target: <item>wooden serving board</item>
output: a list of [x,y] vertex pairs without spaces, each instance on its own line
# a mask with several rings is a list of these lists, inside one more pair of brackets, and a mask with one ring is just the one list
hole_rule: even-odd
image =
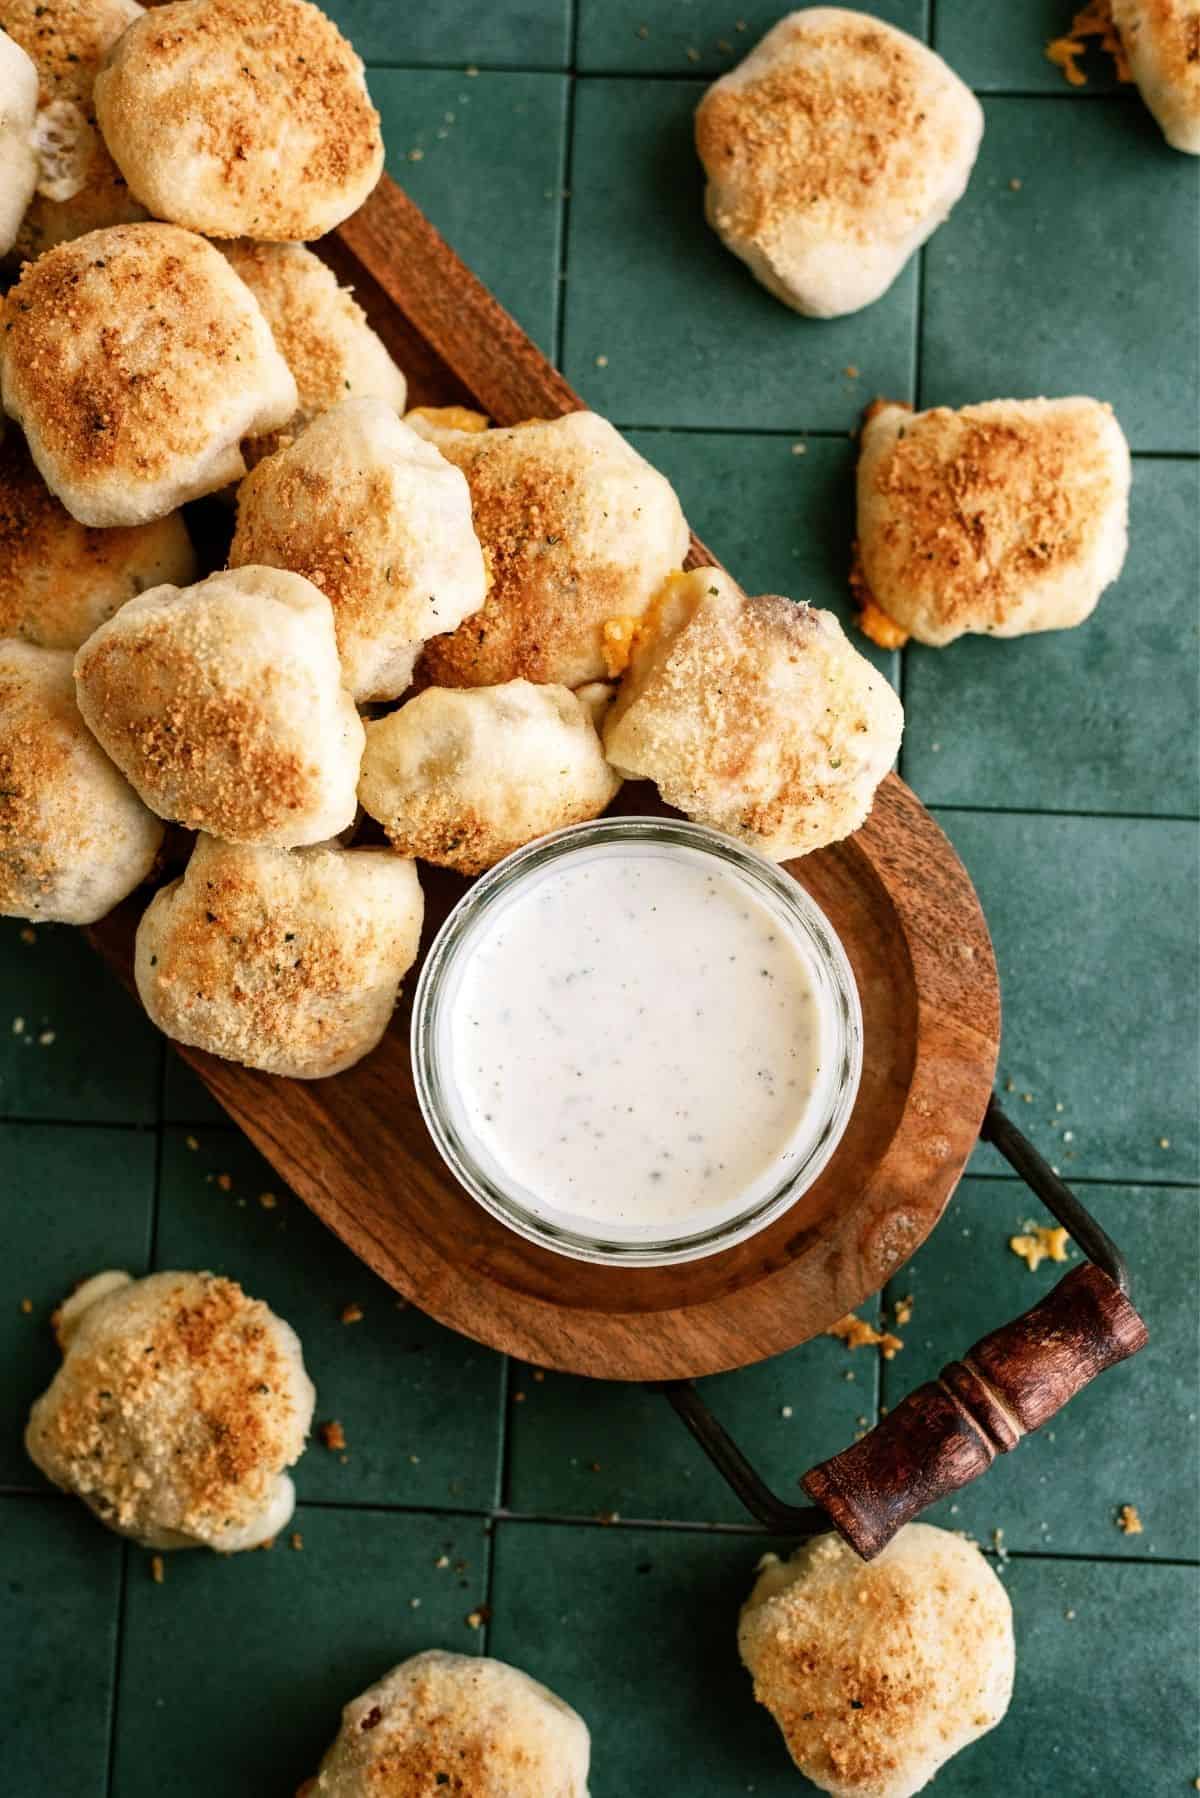
[[[791,1210],[756,1237],[709,1259],[663,1269],[616,1269],[573,1262],[524,1241],[478,1207],[446,1172],[420,1117],[411,1074],[408,1032],[413,981],[381,1046],[358,1067],[324,1082],[302,1083],[251,1071],[186,1048],[179,1051],[288,1184],[363,1260],[409,1300],[453,1329],[539,1365],[604,1378],[655,1380],[696,1376],[746,1365],[804,1342],[880,1288],[934,1228],[973,1148],[992,1085],[999,1040],[999,991],[990,940],[975,891],[944,835],[904,783],[889,775],[866,825],[851,839],[788,866],[830,918],[851,960],[862,1001],[865,1048],[861,1090],[845,1136],[822,1176]],[[365,207],[321,248],[410,377],[410,404],[467,404],[503,424],[580,409],[581,401],[394,183],[385,179]],[[92,932],[95,942],[129,981],[140,894]],[[453,875],[422,868],[427,900],[426,944],[465,885]],[[612,808],[621,812],[661,809],[651,791],[626,786]],[[693,535],[689,566],[716,561]]]

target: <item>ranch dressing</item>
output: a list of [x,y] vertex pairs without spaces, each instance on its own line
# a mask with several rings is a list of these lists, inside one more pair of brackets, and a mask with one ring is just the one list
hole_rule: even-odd
[[713,856],[676,845],[615,842],[547,865],[482,914],[465,948],[447,1015],[446,1069],[455,1112],[482,1165],[537,1213],[595,1233],[640,1239],[689,1235],[738,1214],[773,1190],[812,1145],[814,1129],[827,1110],[833,1045],[829,1012],[807,943],[738,870]]

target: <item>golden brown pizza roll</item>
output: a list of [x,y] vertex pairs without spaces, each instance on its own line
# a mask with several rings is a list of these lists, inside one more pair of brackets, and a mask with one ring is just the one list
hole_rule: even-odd
[[129,602],[82,646],[74,661],[78,702],[87,724],[150,808],[161,816],[232,841],[288,847],[334,837],[353,821],[364,730],[342,681],[329,601],[304,578],[271,568],[245,568],[217,573],[190,587],[161,586]]
[[32,1407],[25,1441],[31,1459],[52,1482],[83,1500],[105,1526],[154,1550],[207,1546],[224,1553],[259,1547],[287,1524],[295,1505],[294,1486],[286,1471],[302,1454],[315,1400],[296,1334],[264,1304],[247,1296],[235,1282],[206,1273],[160,1272],[135,1281],[127,1273],[105,1272],[85,1282],[56,1313],[55,1325],[64,1360],[51,1385]]
[[774,26],[744,60],[712,85],[696,110],[696,144],[707,176],[706,211],[711,226],[771,293],[801,313],[828,318],[855,311],[881,297],[909,258],[943,221],[965,189],[981,140],[984,119],[978,101],[939,56],[911,36],[867,14],[823,5],[793,12]]
[[147,809],[86,728],[75,702],[71,654],[16,641],[0,641],[0,914],[39,922],[94,923],[128,895],[152,870],[163,836],[162,822]]
[[362,807],[382,824],[391,842],[400,852],[475,875],[525,844],[562,826],[599,816],[622,784],[607,763],[588,706],[560,685],[534,685],[520,680],[493,687],[464,689],[428,688],[396,711],[369,724],[359,791]]
[[36,155],[35,187],[16,238],[15,257],[30,260],[53,246],[99,228],[144,219],[145,209],[133,198],[102,140],[93,108],[93,82],[104,57],[129,24],[144,14],[137,0],[0,0],[0,26],[26,51],[37,71],[37,113],[32,140]]
[[836,1534],[819,1535],[784,1562],[768,1554],[740,1618],[738,1637],[741,1658],[753,1677],[755,1696],[772,1714],[798,1769],[821,1790],[841,1798],[907,1798],[923,1789],[945,1762],[1002,1720],[1011,1698],[1015,1661],[1011,1606],[1003,1586],[978,1549],[959,1535],[927,1525],[911,1523],[871,1563],[864,1563]]
[[858,536],[862,578],[878,610],[923,643],[941,647],[968,631],[1004,637],[1077,625],[1092,612],[1103,590],[1119,575],[1126,552],[1130,460],[1128,446],[1109,405],[1076,398],[994,401],[955,410],[939,408],[916,414],[898,405],[880,406],[864,427],[858,471]]
[[349,1068],[376,1047],[392,1015],[401,980],[416,957],[424,905],[415,865],[383,848],[348,849],[326,844],[293,851],[232,845],[201,834],[182,878],[159,891],[147,909],[137,931],[134,977],[150,1019],[171,1038],[244,1065],[303,1080],[324,1077]]
[[1200,154],[1200,0],[1111,0],[1112,14],[1132,74],[1144,100],[1172,147],[1191,154]]
[[574,687],[607,674],[603,627],[612,617],[640,618],[666,574],[681,565],[688,547],[688,528],[670,482],[643,460],[606,420],[587,412],[506,428],[481,431],[446,430],[416,414],[412,424],[465,473],[471,492],[475,528],[490,563],[492,583],[485,606],[451,634],[427,645],[419,669],[425,684],[460,687],[493,685],[520,678]]
[[333,272],[319,257],[299,243],[258,243],[243,239],[217,245],[258,301],[278,347],[297,382],[298,408],[283,430],[263,434],[243,443],[243,451],[250,466],[276,449],[322,413],[348,398],[377,398],[398,413],[404,410],[407,381],[347,288],[340,288]]
[[463,473],[400,419],[382,399],[348,400],[320,416],[291,444],[259,464],[239,488],[237,527],[229,557],[233,567],[252,562],[289,569],[314,582],[331,601],[346,684],[360,702],[396,698],[410,685],[416,655],[425,639],[453,629],[483,604],[488,584],[483,556],[472,522],[470,494]]
[[772,859],[786,860],[840,839],[864,823],[877,787],[896,758],[904,719],[900,701],[885,679],[849,644],[833,614],[774,595],[747,598],[726,574],[704,566],[670,578],[634,639],[631,661],[604,727],[605,756],[622,775],[653,780],[665,800],[692,818],[738,838]]
[[200,237],[168,225],[149,223],[113,227],[64,243],[26,267],[4,303],[5,352],[1,368],[3,408],[23,426],[33,459],[50,489],[81,523],[102,527],[147,523],[243,474],[240,440],[284,423],[296,412],[296,384],[252,295],[218,251]]
[[104,530],[86,527],[73,518],[49,491],[35,469],[18,432],[11,430],[0,445],[0,637],[15,637],[53,649],[75,649],[128,599],[164,582],[186,584],[196,576],[195,555],[181,514],[173,513],[145,525]]
[[34,146],[34,129],[38,99],[38,80],[36,68],[21,46],[0,28],[0,256],[4,256],[12,247],[34,191],[38,175],[38,161]]
[[493,1659],[430,1650],[406,1660],[344,1708],[340,1732],[324,1758],[317,1778],[302,1789],[306,1798],[425,1798],[439,1787],[465,1798],[586,1798],[591,1739],[583,1719],[561,1699],[518,1669]]
[[132,193],[156,216],[215,237],[281,241],[316,239],[348,217],[372,191],[384,166],[379,116],[369,99],[362,62],[328,16],[306,0],[177,0],[150,11],[123,35],[95,82],[95,105],[104,138]]

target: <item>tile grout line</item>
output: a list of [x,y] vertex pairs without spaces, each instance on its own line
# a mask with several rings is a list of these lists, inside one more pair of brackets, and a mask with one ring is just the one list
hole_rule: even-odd
[[126,1539],[121,1542],[121,1561],[112,1663],[112,1684],[109,1711],[109,1733],[105,1788],[107,1798],[114,1798],[118,1732],[118,1723],[123,1667],[125,1626],[131,1545]]

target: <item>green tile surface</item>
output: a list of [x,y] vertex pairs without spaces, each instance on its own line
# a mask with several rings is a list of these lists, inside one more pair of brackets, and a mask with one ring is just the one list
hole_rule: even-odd
[[567,263],[564,368],[568,378],[590,403],[622,425],[669,425],[702,428],[849,431],[874,393],[911,398],[916,344],[916,263],[911,262],[888,293],[867,312],[841,321],[803,320],[768,295],[706,225],[702,210],[703,176],[692,143],[692,115],[704,85],[688,81],[584,80],[577,82]]
[[479,1519],[300,1507],[293,1525],[304,1546],[291,1547],[291,1531],[271,1549],[222,1560],[193,1551],[167,1556],[163,1584],[153,1582],[148,1555],[130,1552],[122,1646],[122,1683],[116,1717],[113,1791],[123,1798],[183,1798],[219,1792],[225,1798],[289,1798],[315,1767],[337,1729],[341,1705],[399,1661],[429,1646],[477,1653],[484,1635],[465,1622],[487,1584],[488,1543]]
[[1118,87],[1112,60],[1091,41],[1080,64],[1088,78],[1082,90],[1069,86],[1061,70],[1045,57],[1045,47],[1051,40],[1066,35],[1078,8],[1074,0],[1005,0],[1002,5],[979,4],[979,0],[936,0],[933,45],[963,79],[981,92],[1010,91],[1041,95],[1088,97],[1098,92],[1110,92]]
[[[1196,694],[1200,162],[1169,152],[1143,106],[1090,55],[1088,87],[1073,91],[1042,54],[1075,9],[1063,0],[880,0],[872,10],[927,37],[985,97],[988,129],[977,170],[953,217],[879,305],[836,324],[798,319],[766,295],[705,225],[690,120],[697,98],[783,11],[713,0],[453,0],[425,10],[342,0],[332,8],[367,58],[394,174],[581,391],[671,476],[698,531],[746,585],[846,611],[856,424],[876,392],[932,404],[1079,390],[1111,400],[1137,451],[1127,572],[1080,631],[875,658],[905,695],[904,773],[950,833],[980,889],[1004,980],[1003,1101],[1125,1248],[1152,1342],[936,1515],[987,1543],[1000,1528],[1019,1641],[1016,1696],[1007,1722],[938,1776],[944,1798],[1172,1798],[1198,1776],[1196,1291],[1200,1272]],[[7,1798],[290,1798],[336,1729],[340,1704],[404,1656],[432,1644],[511,1657],[581,1708],[595,1736],[593,1798],[780,1798],[804,1790],[736,1660],[735,1617],[765,1546],[660,1395],[511,1366],[404,1308],[285,1192],[74,932],[0,922],[0,1213],[7,1253],[0,1289],[0,1755]],[[165,1584],[75,1504],[47,1491],[20,1445],[26,1409],[58,1364],[48,1315],[75,1279],[103,1265],[204,1264],[232,1273],[297,1325],[319,1393],[317,1416],[344,1424],[348,1460],[312,1445],[298,1466],[300,1551],[167,1557]],[[798,1499],[797,1477],[985,1332],[1029,1306],[1064,1270],[1029,1271],[1005,1246],[1016,1225],[1045,1215],[984,1148],[938,1230],[865,1317],[911,1294],[914,1309],[893,1362],[822,1338],[764,1365],[703,1382],[703,1395],[780,1497]],[[1135,1503],[1145,1533],[1123,1536],[1113,1516]]]
[[920,403],[957,406],[989,398],[1088,394],[1111,402],[1134,449],[1195,454],[1200,439],[1200,259],[1192,252],[1200,196],[1200,161],[1169,150],[1145,108],[1125,97],[1079,103],[1068,96],[1031,102],[1006,97],[987,100],[984,142],[967,194],[926,248]]
[[553,351],[556,327],[568,81],[558,75],[389,69],[372,73],[370,90],[382,116],[389,172],[541,347]]
[[50,1324],[51,1314],[79,1281],[109,1267],[141,1274],[148,1270],[154,1200],[156,1143],[152,1133],[120,1128],[59,1128],[37,1124],[0,1124],[0,1135],[5,1253],[0,1274],[0,1486],[43,1488],[43,1479],[24,1454],[23,1433],[30,1405],[51,1381],[61,1361]]
[[[938,811],[937,815],[976,883],[994,941],[1001,978],[1004,1026],[1000,1057],[1001,1097],[1039,1149],[1068,1178],[1195,1182],[1200,1138],[1196,1056],[1200,1011],[1196,874],[1197,831],[1192,824],[1161,820],[1094,819],[1037,814]],[[990,1147],[976,1154],[981,1169],[1003,1166]]]
[[[614,71],[636,75],[660,73],[719,75],[739,61],[780,18],[784,9],[754,0],[640,0],[579,0],[578,68],[583,72]],[[928,0],[882,0],[872,9],[875,15],[919,37],[925,36]]]
[[1200,813],[1200,764],[1196,753],[1200,677],[1200,468],[1193,460],[1137,459],[1134,464],[1129,555],[1124,572],[1083,627],[1005,642],[964,638],[949,653],[913,646],[906,654],[906,700],[909,717],[901,762],[905,777],[929,804],[1185,816]]

